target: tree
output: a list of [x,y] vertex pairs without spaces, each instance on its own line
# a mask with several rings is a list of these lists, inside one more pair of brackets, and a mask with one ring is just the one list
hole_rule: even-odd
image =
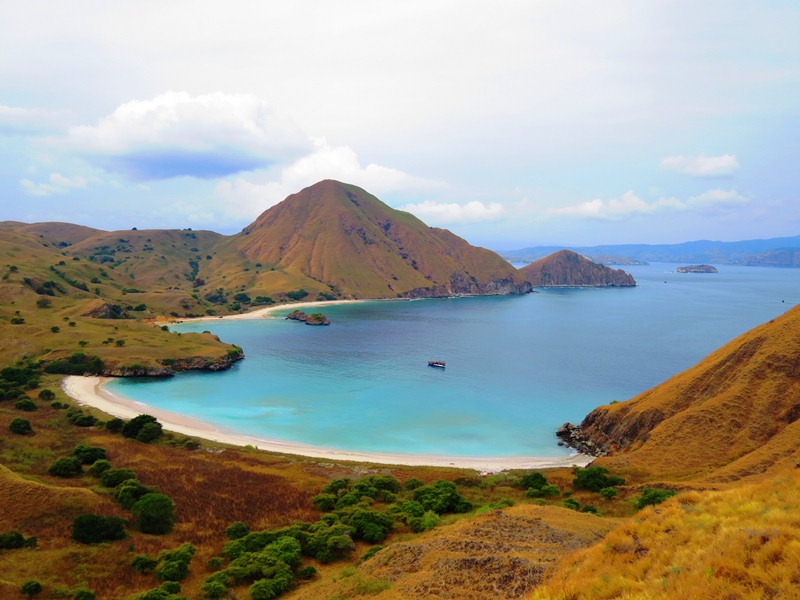
[[9,425],[9,430],[13,433],[19,435],[25,435],[32,432],[32,428],[30,423],[27,419],[19,418],[14,418]]
[[159,439],[163,433],[162,425],[157,422],[148,422],[143,425],[136,437],[137,440],[144,443],[148,443]]
[[52,390],[46,389],[42,389],[38,395],[39,399],[45,402],[52,402],[55,398],[55,394]]
[[152,493],[148,493],[141,497],[131,508],[135,518],[138,529],[143,533],[160,534],[168,533],[173,527],[175,520],[175,504],[170,498],[162,494]]
[[547,480],[544,475],[538,472],[532,472],[525,475],[520,478],[520,487],[526,490],[533,488],[539,489],[548,484]]
[[22,398],[18,400],[15,404],[16,409],[28,412],[32,412],[38,409],[36,404],[30,399],[26,397],[27,398]]
[[672,490],[656,489],[648,488],[643,490],[641,496],[637,499],[636,508],[641,509],[649,505],[655,505],[660,503],[675,495],[677,493]]
[[575,467],[573,471],[575,476],[573,480],[573,487],[576,489],[598,492],[603,488],[619,486],[625,483],[624,479],[620,477],[609,475],[609,471],[602,467],[593,466],[585,468]]
[[81,461],[81,463],[87,465],[92,464],[101,459],[107,459],[107,457],[105,449],[101,447],[88,446],[84,445],[77,445],[71,455]]
[[100,479],[103,486],[111,488],[114,488],[125,481],[136,479],[134,471],[130,469],[121,468],[119,469],[109,469],[102,473]]
[[75,476],[82,473],[82,466],[80,461],[74,457],[67,457],[59,459],[52,463],[48,469],[48,473],[54,476],[66,478]]
[[125,520],[118,517],[108,517],[92,514],[84,514],[78,516],[73,522],[72,533],[72,537],[75,541],[88,544],[124,539],[125,535],[125,531],[124,526]]
[[40,593],[44,589],[41,583],[35,580],[29,580],[22,585],[20,590],[22,594],[28,596],[28,598],[32,598]]
[[144,426],[149,423],[158,423],[157,419],[151,415],[141,414],[125,423],[122,429],[122,436],[129,438],[136,438]]

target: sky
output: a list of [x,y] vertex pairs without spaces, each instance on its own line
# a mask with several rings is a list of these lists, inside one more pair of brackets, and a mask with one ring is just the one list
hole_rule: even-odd
[[795,0],[758,2],[734,0],[502,0],[495,2],[464,0],[171,1],[5,0],[0,27],[0,220],[73,222],[102,229],[194,228],[235,234],[284,197],[325,178],[359,185],[393,207],[413,213],[431,226],[444,227],[476,244],[499,250],[533,246],[679,242],[702,239],[729,241],[800,235],[800,4]]

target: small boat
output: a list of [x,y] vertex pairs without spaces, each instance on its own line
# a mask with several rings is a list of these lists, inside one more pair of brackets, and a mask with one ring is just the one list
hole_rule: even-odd
[[433,361],[428,361],[428,366],[438,368],[442,368],[443,370],[446,366],[446,365],[445,361],[435,360],[431,360]]

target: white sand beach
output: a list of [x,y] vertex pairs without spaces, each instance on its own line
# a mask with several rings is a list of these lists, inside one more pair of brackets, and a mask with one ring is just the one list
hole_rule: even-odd
[[102,386],[112,378],[69,376],[63,379],[62,390],[81,405],[90,406],[112,416],[129,419],[141,414],[149,414],[157,418],[166,430],[190,436],[236,446],[249,445],[261,450],[330,460],[352,461],[379,464],[456,467],[494,473],[509,469],[529,469],[555,467],[584,466],[593,459],[589,456],[577,454],[562,458],[514,457],[455,457],[393,453],[378,453],[349,451],[318,447],[291,442],[278,441],[244,435],[218,428],[208,423],[148,406],[114,394]]
[[317,307],[365,302],[370,301],[402,301],[400,300],[377,300],[360,299],[356,300],[339,300],[311,301],[283,304],[270,305],[266,307],[253,310],[245,313],[221,316],[211,316],[188,318],[182,318],[174,319],[173,322],[193,322],[225,320],[240,320],[264,318],[268,317],[272,313],[280,310],[291,309],[302,309],[310,306]]

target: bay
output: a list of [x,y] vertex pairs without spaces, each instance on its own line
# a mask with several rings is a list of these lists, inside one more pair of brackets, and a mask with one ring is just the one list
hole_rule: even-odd
[[[560,288],[518,297],[481,297],[403,301],[373,301],[320,308],[333,321],[330,327],[312,327],[283,319],[289,308],[265,319],[189,322],[173,327],[175,331],[212,331],[225,341],[241,345],[247,358],[221,373],[181,373],[167,380],[119,379],[108,384],[112,392],[154,407],[197,418],[236,432],[258,437],[344,450],[454,456],[567,456],[570,450],[559,447],[553,432],[565,421],[579,422],[594,406],[629,398],[684,370],[736,336],[784,312],[800,300],[800,276],[796,270],[722,266],[717,274],[679,274],[671,263],[625,267],[637,279],[637,288]],[[446,360],[445,370],[427,367],[427,360]]]

